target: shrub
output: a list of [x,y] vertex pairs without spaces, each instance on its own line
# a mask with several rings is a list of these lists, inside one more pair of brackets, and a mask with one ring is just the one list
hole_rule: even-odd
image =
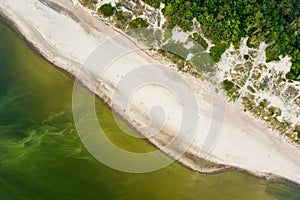
[[217,44],[210,49],[210,54],[213,60],[213,61],[218,62],[219,62],[220,59],[222,55],[226,50],[228,47],[229,49],[229,45],[225,43],[219,43],[221,44]]
[[146,20],[145,20],[141,18],[137,18],[133,20],[129,23],[129,25],[130,29],[143,28],[145,28],[149,26]]
[[229,91],[234,87],[234,83],[230,81],[227,79],[226,79],[222,82],[223,86],[223,89],[227,91]]
[[107,3],[108,4],[103,4],[98,10],[99,14],[100,13],[105,17],[109,17],[113,15],[115,10],[115,9],[111,4]]
[[93,9],[95,5],[97,2],[97,0],[80,0],[80,2],[82,5],[87,7]]

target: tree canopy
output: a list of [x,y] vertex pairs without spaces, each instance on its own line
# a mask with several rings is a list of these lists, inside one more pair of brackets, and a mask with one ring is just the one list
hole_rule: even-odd
[[[292,59],[293,65],[289,74],[287,74],[287,78],[292,79],[296,79],[300,74],[300,4],[299,0],[236,0],[232,1],[224,0],[161,0],[160,2],[166,4],[162,11],[168,19],[167,28],[172,28],[177,25],[186,31],[191,30],[192,24],[194,17],[202,26],[205,36],[211,39],[216,45],[212,52],[212,57],[216,62],[220,58],[220,54],[225,51],[224,46],[232,43],[238,47],[242,37],[249,37],[248,41],[248,45],[252,47],[257,47],[260,42],[264,41],[271,44],[266,51],[268,61],[278,60],[280,55],[289,55]],[[159,0],[143,0],[147,3],[155,7],[159,6]]]
[[114,13],[115,9],[111,4],[107,3],[108,4],[104,4],[98,9],[98,13],[99,11],[103,16],[108,17],[112,16]]

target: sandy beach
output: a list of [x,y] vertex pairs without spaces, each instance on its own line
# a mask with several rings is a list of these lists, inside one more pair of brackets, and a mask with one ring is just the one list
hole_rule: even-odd
[[[117,32],[114,28],[106,24],[88,10],[68,0],[54,0],[50,1],[38,0],[27,1],[23,0],[0,1],[0,14],[45,58],[59,68],[80,80],[85,86],[111,106],[113,96],[118,84],[127,73],[142,66],[152,64],[160,63],[142,50],[136,50],[136,45],[126,37]],[[241,106],[230,103],[224,103],[222,95],[211,92],[211,85],[196,78],[189,74],[178,72],[175,68],[169,67],[170,71],[179,75],[190,85],[196,96],[198,107],[199,120],[196,135],[190,148],[186,150],[184,156],[179,157],[178,161],[184,165],[196,171],[207,173],[234,169],[247,172],[260,177],[284,179],[300,185],[300,149],[296,146],[289,143],[276,132],[269,129],[249,114],[242,111]],[[147,138],[151,143],[160,148],[169,143],[173,135],[179,131],[180,107],[190,109],[189,101],[182,105],[176,101],[171,93],[157,86],[148,87],[146,91],[138,91],[131,97],[129,115],[122,115],[124,107],[120,106],[116,108],[116,112],[120,115],[131,125]],[[99,45],[115,36],[113,40],[118,44],[134,51],[114,61],[102,77],[97,77],[98,68],[90,68],[91,76],[96,76],[96,79],[80,75],[79,71],[90,55]],[[202,166],[203,161],[200,155],[206,137],[215,119],[211,111],[213,109],[220,110],[224,109],[224,120],[220,118],[222,122],[219,134],[210,153],[206,155],[204,159],[221,165],[213,165],[208,168]],[[167,118],[162,133],[154,137],[147,137],[147,125],[152,122],[148,115],[155,104],[162,104]],[[172,74],[163,68],[159,68],[164,74],[165,79],[172,83],[178,81],[173,79]],[[136,80],[152,80],[151,74],[137,74]],[[175,146],[169,149],[164,149],[165,153],[174,157],[176,150]],[[108,49],[103,49],[104,54],[110,55]],[[213,94],[216,103],[212,104],[211,98]],[[182,137],[182,144],[187,138]],[[48,4],[52,1],[56,4]],[[100,80],[101,84],[96,87]],[[109,51],[114,51],[113,47]]]

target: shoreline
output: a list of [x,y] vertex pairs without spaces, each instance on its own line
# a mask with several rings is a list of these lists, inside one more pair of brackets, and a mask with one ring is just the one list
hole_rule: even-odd
[[[0,9],[0,20],[20,36],[24,42],[28,45],[31,50],[39,56],[40,56],[46,61],[53,66],[58,70],[63,73],[70,77],[71,79],[75,80],[75,79],[79,80],[81,86],[87,90],[90,93],[95,96],[98,100],[102,102],[110,109],[112,109],[111,103],[109,101],[108,97],[104,97],[99,95],[99,94],[93,92],[88,86],[84,84],[81,80],[77,79],[76,75],[67,70],[60,66],[55,62],[51,61],[45,54],[23,35],[14,22],[10,20],[10,18],[4,15]],[[193,171],[198,172],[204,174],[216,174],[228,171],[238,171],[243,172],[243,169],[236,169],[233,167],[216,163],[200,158],[193,156],[195,155],[190,155],[189,159],[193,159],[193,161],[197,161],[199,160],[203,161],[206,165],[208,163],[213,165],[220,166],[220,169],[216,169],[210,170],[210,169],[202,171],[198,169],[194,169],[183,162],[179,160],[174,160],[178,163],[184,167]],[[142,135],[142,133],[133,125],[117,111],[116,110],[116,114],[130,127],[140,135]],[[160,146],[153,143],[149,140],[145,138],[142,139],[159,150]],[[173,159],[173,157],[163,151],[160,151],[164,154],[169,157]],[[252,173],[250,172],[247,174],[251,174]],[[256,174],[252,174],[254,177],[255,175]],[[107,26],[109,26],[108,23]]]
[[[73,78],[77,78],[76,77],[74,70],[72,74],[72,67],[71,69],[65,66],[61,63],[54,60],[39,48],[40,47],[35,46],[34,42],[30,41],[22,31],[14,21],[1,12],[0,8],[0,13],[1,19],[4,19],[5,23],[9,24],[9,25],[12,29],[18,33],[26,43],[32,49],[44,58],[51,64],[55,66],[56,68],[65,73]],[[277,175],[273,175],[272,173],[268,174],[261,174],[253,172],[249,170],[233,166],[227,165],[225,163],[226,169],[214,171],[212,172],[207,172],[193,169],[192,166],[188,166],[187,163],[182,162],[179,158],[178,162],[180,163],[184,166],[194,171],[197,171],[201,173],[207,174],[211,174],[220,173],[226,171],[237,171],[253,175],[260,178],[264,178],[268,180],[272,180],[288,182],[300,185],[300,182],[294,181],[284,177],[281,177]],[[111,108],[108,98],[104,98],[100,95],[96,93],[97,98],[101,99],[105,104]],[[136,129],[139,133],[140,132],[134,125],[127,120],[123,118],[121,114],[119,113],[122,118],[123,119],[132,127]],[[96,94],[95,93],[89,89],[88,84],[85,84],[83,80],[83,85],[87,88],[88,88],[91,93]],[[158,148],[159,148],[159,145],[157,145],[148,140],[147,141]],[[191,154],[193,157],[189,158],[194,160],[196,158],[195,155]]]

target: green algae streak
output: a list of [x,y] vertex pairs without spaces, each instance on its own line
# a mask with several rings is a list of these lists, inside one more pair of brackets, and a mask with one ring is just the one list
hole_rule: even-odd
[[[23,42],[19,36],[6,25],[0,23],[0,164],[0,199],[73,199],[208,199],[260,199],[300,199],[300,188],[293,185],[284,183],[273,183],[238,172],[229,172],[212,175],[205,175],[193,172],[176,163],[162,170],[145,174],[132,174],[124,173],[108,168],[93,158],[86,150],[78,137],[72,118],[71,103],[73,80],[49,64],[44,59],[37,55]],[[151,151],[155,148],[142,139],[133,138],[123,134],[114,122],[111,111],[101,102],[97,100],[96,105],[99,121],[110,139],[119,146],[128,150],[139,152]],[[83,94],[90,95],[86,90],[82,89]]]

